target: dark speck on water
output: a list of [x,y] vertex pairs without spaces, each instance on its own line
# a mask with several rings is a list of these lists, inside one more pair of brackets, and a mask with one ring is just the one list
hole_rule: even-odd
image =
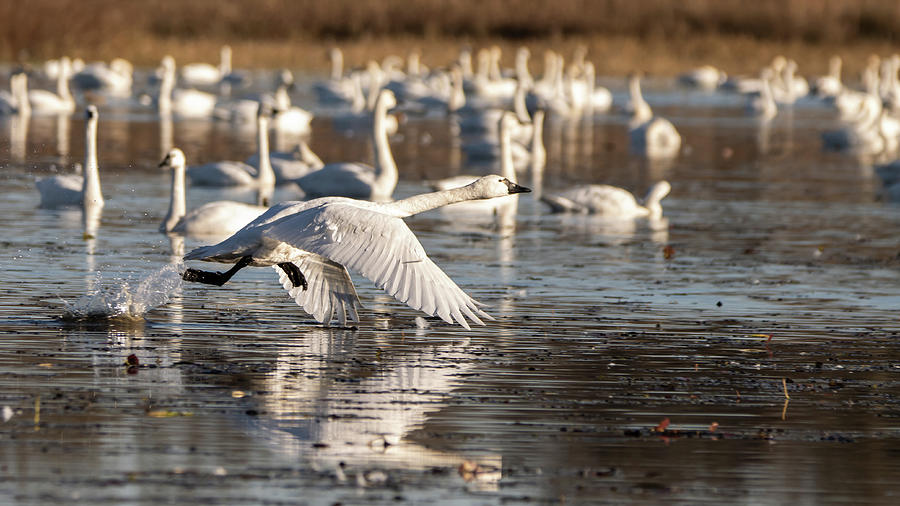
[[[764,129],[744,114],[743,101],[732,94],[687,92],[662,82],[646,86],[655,112],[672,120],[689,148],[666,164],[628,154],[627,118],[612,112],[569,122],[550,115],[545,130],[548,162],[543,174],[521,173],[520,182],[536,189],[520,198],[512,232],[501,232],[492,218],[434,211],[406,220],[434,260],[496,319],[466,331],[412,311],[354,273],[363,308],[356,328],[322,328],[285,294],[273,269],[245,268],[224,287],[171,284],[134,288],[169,264],[179,270],[178,242],[156,232],[169,203],[169,174],[157,168],[165,133],[153,110],[110,102],[100,107],[100,174],[106,202],[95,234],[84,237],[81,210],[40,210],[33,179],[69,170],[83,157],[82,118],[32,117],[24,134],[15,119],[0,117],[0,218],[4,232],[0,303],[0,470],[0,502],[22,504],[387,504],[651,504],[897,504],[900,484],[899,212],[879,197],[880,182],[868,161],[845,152],[822,151],[821,131],[839,126],[829,106],[809,98],[785,109]],[[458,140],[444,116],[409,114],[391,143],[401,173],[396,198],[428,191],[425,180],[475,170],[460,157]],[[551,215],[535,196],[580,184],[607,182],[641,194],[660,178],[672,182],[661,226],[644,220],[622,223],[581,215]],[[246,158],[255,152],[255,131],[227,123],[184,119],[171,124],[172,142],[186,151],[189,163]],[[333,124],[334,110],[318,108],[309,144],[324,161],[371,161],[370,135],[344,136]],[[166,292],[128,318],[62,318],[66,305],[128,281],[133,289],[109,297],[130,311],[156,288]],[[252,191],[189,187],[187,209],[215,199],[254,201]],[[313,104],[308,80],[299,79],[292,96],[298,104]],[[273,147],[288,151],[298,139],[272,134]],[[299,198],[296,189],[284,186],[275,191],[275,201]],[[614,100],[624,103],[624,87],[614,81]],[[185,251],[211,240],[187,237]]]

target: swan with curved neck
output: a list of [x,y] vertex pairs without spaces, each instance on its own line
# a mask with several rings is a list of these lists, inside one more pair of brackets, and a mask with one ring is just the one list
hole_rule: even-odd
[[610,218],[629,219],[644,217],[651,219],[658,219],[662,217],[662,208],[660,202],[671,190],[670,184],[666,181],[660,181],[651,187],[644,199],[640,202],[628,191],[618,187],[607,185],[585,185],[572,188],[559,194],[542,196],[541,200],[549,206],[552,212],[563,213],[571,213],[594,214]]
[[388,110],[395,107],[397,103],[393,93],[389,90],[380,90],[373,116],[373,142],[375,154],[375,163],[373,167],[359,163],[331,163],[294,181],[311,198],[326,196],[340,196],[370,200],[390,200],[399,178],[397,167],[389,145],[386,120]]
[[231,201],[217,201],[207,203],[186,213],[185,176],[186,159],[182,149],[174,148],[167,153],[165,158],[158,166],[171,168],[172,173],[171,194],[168,212],[160,227],[160,232],[199,236],[220,236],[232,234],[267,210],[267,207]]
[[92,105],[86,108],[84,176],[75,174],[50,177],[36,181],[36,186],[40,194],[40,208],[52,208],[74,206],[82,206],[86,209],[98,209],[103,207],[105,203],[102,195],[99,178],[99,170],[97,152],[97,138],[98,112],[96,107]]
[[357,307],[361,307],[347,269],[355,270],[400,301],[429,315],[469,328],[466,318],[483,326],[482,318],[491,318],[480,307],[479,303],[467,295],[428,257],[418,240],[402,219],[409,216],[457,202],[498,197],[530,191],[498,175],[488,175],[464,187],[419,195],[389,203],[379,203],[336,197],[327,197],[304,202],[284,202],[276,205],[232,236],[215,245],[198,248],[185,255],[184,260],[204,260],[235,265],[224,273],[187,269],[182,276],[185,280],[221,286],[245,266],[275,266],[281,282],[298,304],[318,321],[327,325],[336,317],[341,325],[346,325],[348,311],[352,320],[358,320]]
[[629,84],[631,95],[631,103],[633,110],[633,115],[629,123],[630,149],[649,158],[671,158],[677,155],[681,146],[681,137],[671,122],[664,118],[654,116],[649,104],[644,100],[641,92],[639,78],[636,74],[629,78]]
[[60,69],[57,76],[56,93],[45,90],[36,89],[28,91],[28,101],[32,112],[36,114],[69,114],[74,112],[76,106],[75,101],[69,89],[68,82],[71,72],[71,61],[67,56],[60,59]]
[[225,187],[239,186],[244,187],[253,187],[263,190],[270,190],[274,188],[276,180],[269,156],[268,124],[270,113],[268,106],[260,104],[257,119],[257,133],[259,157],[259,168],[257,169],[243,162],[237,161],[228,161],[214,162],[198,166],[189,167],[186,173],[192,185],[202,186]]

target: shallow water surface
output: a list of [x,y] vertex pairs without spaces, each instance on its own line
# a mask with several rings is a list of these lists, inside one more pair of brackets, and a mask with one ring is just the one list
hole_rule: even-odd
[[[820,132],[835,126],[831,110],[810,100],[783,110],[772,124],[761,128],[731,96],[694,94],[666,86],[647,97],[657,112],[672,119],[686,142],[680,158],[668,163],[650,162],[628,153],[626,119],[614,113],[572,122],[550,118],[545,134],[549,162],[542,173],[523,172],[521,182],[547,192],[582,183],[612,183],[642,193],[659,178],[672,182],[663,220],[622,223],[588,216],[549,215],[532,193],[521,198],[515,215],[498,217],[437,210],[407,220],[437,264],[497,319],[470,331],[419,315],[354,275],[365,308],[355,329],[324,328],[294,305],[270,268],[245,269],[223,287],[162,282],[159,273],[204,239],[172,240],[156,231],[168,204],[169,176],[156,167],[167,141],[184,148],[190,163],[245,158],[255,151],[255,132],[211,122],[179,121],[164,126],[145,109],[100,107],[100,167],[106,203],[94,236],[85,236],[81,210],[38,210],[34,178],[69,170],[83,155],[83,119],[32,118],[27,124],[0,120],[2,257],[0,313],[0,407],[3,411],[0,500],[22,504],[62,503],[359,504],[385,503],[500,504],[614,503],[895,504],[900,493],[900,310],[897,208],[878,199],[880,184],[869,163],[846,153],[822,152]],[[427,191],[426,179],[461,173],[468,168],[446,118],[410,114],[391,143],[402,175],[397,198]],[[310,145],[325,160],[371,160],[368,133],[339,131],[323,109],[314,122]],[[69,318],[66,311],[98,293],[153,301],[149,310],[118,318]],[[188,208],[219,198],[254,200],[248,192],[189,188]],[[156,294],[136,290],[145,279],[161,280]],[[295,190],[278,188],[275,200],[297,199]],[[282,149],[295,140],[275,138]]]

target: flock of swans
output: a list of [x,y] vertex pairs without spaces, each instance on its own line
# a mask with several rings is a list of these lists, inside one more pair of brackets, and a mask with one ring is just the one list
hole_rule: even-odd
[[[257,152],[246,160],[207,161],[189,167],[183,150],[169,145],[160,166],[172,171],[170,205],[159,230],[166,234],[225,239],[186,253],[184,259],[234,264],[226,273],[185,269],[184,280],[221,285],[246,266],[274,266],[284,287],[303,309],[324,325],[358,320],[359,301],[347,269],[356,271],[408,306],[467,328],[490,317],[431,260],[402,218],[432,209],[481,213],[489,221],[515,207],[520,194],[531,191],[517,183],[523,171],[541,172],[547,159],[542,137],[545,116],[568,119],[607,113],[613,108],[613,93],[596,83],[595,69],[583,50],[576,51],[568,65],[560,53],[546,52],[542,76],[531,75],[527,48],[517,51],[514,69],[502,69],[500,49],[464,50],[444,69],[427,68],[415,51],[405,60],[393,57],[345,72],[341,50],[331,51],[332,73],[312,86],[320,106],[334,109],[334,127],[368,131],[374,151],[372,165],[356,160],[323,162],[302,139],[291,152],[269,150],[270,130],[309,134],[314,114],[291,102],[292,73],[280,71],[270,92],[239,96],[231,89],[248,83],[248,75],[231,68],[231,49],[225,47],[219,65],[189,64],[178,70],[174,59],[166,55],[152,77],[156,92],[138,97],[131,95],[132,67],[125,60],[88,64],[63,58],[43,66],[44,78],[56,80],[56,91],[28,89],[26,73],[13,73],[9,91],[0,92],[0,115],[72,114],[77,106],[70,84],[89,100],[97,92],[156,109],[161,117],[254,124],[257,132]],[[680,77],[686,85],[746,94],[748,113],[770,122],[780,107],[810,95],[833,104],[847,127],[823,135],[825,146],[889,154],[900,143],[900,122],[893,113],[900,104],[900,57],[871,62],[863,76],[864,92],[841,83],[839,58],[833,60],[830,73],[809,84],[796,74],[797,63],[778,57],[755,78],[736,78],[707,65]],[[399,129],[404,114],[445,114],[465,141],[461,147],[469,166],[499,166],[499,174],[475,173],[422,183],[435,191],[400,200],[393,200],[400,173],[390,147],[390,136]],[[625,189],[607,185],[582,185],[554,194],[537,194],[548,212],[593,214],[617,220],[659,219],[671,184],[658,180],[641,200]],[[41,207],[84,206],[86,216],[103,207],[97,149],[98,106],[86,105],[84,174],[57,176],[36,181]],[[682,138],[672,122],[655,114],[642,94],[639,73],[627,78],[628,101],[620,108],[631,116],[627,124],[630,152],[651,159],[674,159],[682,150]],[[187,182],[193,187],[236,187],[256,190],[257,202],[213,201],[188,211]],[[301,200],[272,203],[275,185],[292,188]],[[900,164],[879,169],[885,180],[900,184]]]

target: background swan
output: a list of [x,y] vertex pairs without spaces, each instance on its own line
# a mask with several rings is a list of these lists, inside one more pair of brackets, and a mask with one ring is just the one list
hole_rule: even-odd
[[488,175],[465,187],[420,195],[389,203],[378,203],[335,197],[317,199],[305,202],[285,202],[276,205],[234,235],[215,245],[197,248],[185,255],[184,260],[202,260],[236,264],[226,273],[214,273],[188,269],[183,276],[185,280],[221,285],[244,266],[276,266],[281,282],[300,306],[317,320],[327,325],[336,317],[340,325],[346,325],[348,311],[351,320],[358,321],[357,307],[361,307],[347,269],[355,270],[400,301],[429,315],[469,328],[466,318],[483,326],[481,319],[491,317],[479,308],[480,304],[462,291],[426,254],[421,244],[402,219],[423,212],[456,202],[497,197],[529,191],[497,175]]
[[[271,165],[274,172],[276,185],[290,183],[294,180],[323,167],[324,163],[305,141],[300,141],[293,150],[284,152],[270,151],[269,156]],[[245,163],[258,169],[260,162],[260,157],[258,152],[245,159]]]
[[180,89],[175,87],[176,79],[176,65],[173,56],[167,55],[162,59],[163,76],[159,92],[159,108],[161,113],[171,112],[180,117],[202,119],[212,117],[218,98],[213,94],[193,89]]
[[217,84],[231,74],[232,70],[232,52],[231,47],[227,45],[223,45],[220,50],[220,61],[218,66],[207,63],[190,63],[183,66],[180,70],[180,77],[188,86],[207,86]]
[[667,119],[654,116],[650,107],[644,99],[641,92],[639,78],[636,74],[629,78],[629,86],[633,115],[629,123],[630,146],[632,151],[643,154],[649,158],[670,158],[677,155],[681,146],[681,138],[674,126]]
[[10,92],[0,91],[0,115],[12,115],[29,116],[31,111],[27,90],[27,74],[23,73],[20,73],[10,76]]
[[86,108],[84,175],[63,175],[44,178],[36,181],[36,187],[40,194],[40,208],[52,208],[72,206],[82,206],[95,208],[102,208],[104,201],[100,186],[97,153],[97,138],[98,112],[96,107],[92,105]]
[[32,112],[36,114],[70,114],[75,111],[76,104],[74,98],[71,93],[68,84],[71,71],[71,63],[68,57],[63,57],[60,61],[60,70],[57,76],[55,93],[47,90],[35,89],[28,91],[28,99],[30,106]]
[[272,189],[275,185],[275,175],[269,159],[268,124],[269,112],[268,107],[260,103],[257,122],[259,165],[258,169],[243,162],[237,161],[226,161],[214,162],[188,168],[186,173],[192,185],[202,186],[225,187],[239,186],[244,187],[254,187],[262,189]]
[[186,213],[185,171],[186,161],[184,153],[179,148],[172,148],[161,163],[160,167],[166,166],[172,170],[171,196],[168,212],[160,227],[160,232],[197,236],[218,236],[231,235],[266,211],[267,207],[231,201],[215,201],[204,204]]
[[295,180],[308,197],[313,198],[323,196],[340,196],[371,200],[390,200],[399,178],[397,167],[390,149],[386,127],[386,119],[388,110],[398,105],[392,91],[384,89],[380,93],[374,110],[373,141],[375,156],[375,167],[360,163],[330,163],[321,168]]
[[83,69],[72,76],[73,83],[80,89],[88,91],[99,91],[111,96],[123,98],[131,96],[133,80],[133,65],[128,61],[121,58],[115,58],[108,65],[102,62],[97,62],[86,65]]
[[662,208],[660,202],[671,190],[670,184],[666,181],[660,181],[650,188],[646,196],[640,204],[629,191],[618,187],[607,185],[588,185],[575,187],[559,194],[542,196],[541,200],[550,206],[551,212],[566,212],[601,215],[606,217],[628,219],[640,217],[647,217],[651,219],[656,219],[662,217]]

